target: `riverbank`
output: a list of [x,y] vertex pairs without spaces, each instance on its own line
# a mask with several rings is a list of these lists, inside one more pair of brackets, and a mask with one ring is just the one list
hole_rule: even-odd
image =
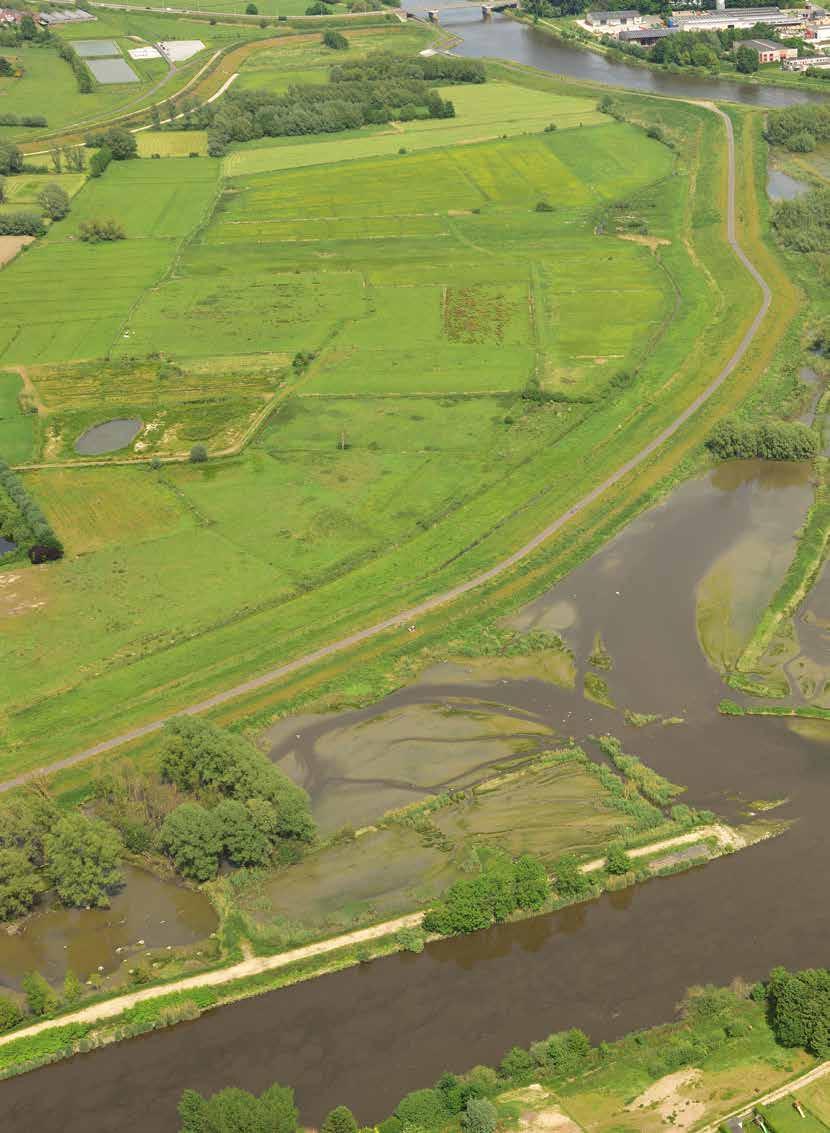
[[760,87],[768,87],[801,91],[809,91],[819,94],[830,94],[828,81],[792,72],[763,70],[750,74],[743,74],[734,69],[710,70],[700,67],[682,67],[651,62],[647,55],[643,57],[629,53],[609,43],[605,43],[579,27],[573,17],[562,17],[557,20],[545,17],[536,19],[518,11],[508,11],[509,18],[544,31],[569,47],[587,50],[615,61],[647,69],[656,74],[683,76]]
[[[39,1066],[151,1030],[193,1020],[205,1010],[264,993],[403,950],[421,950],[425,940],[442,938],[424,936],[420,931],[424,909],[402,917],[275,955],[248,955],[237,963],[101,1000],[36,1023],[24,1025],[0,1037],[0,1078],[27,1072]],[[647,864],[658,855],[670,855],[655,862],[655,876],[673,874],[743,849],[777,832],[773,827],[759,826],[753,831],[739,831],[719,822],[675,836],[643,844],[628,850],[629,859]],[[602,872],[606,859],[598,857],[580,865],[581,872],[589,876]],[[617,877],[605,879],[618,891],[626,879]],[[561,901],[546,905],[541,914],[569,903]],[[688,855],[689,847],[701,847],[701,855]],[[599,890],[593,889],[589,898],[595,898]],[[421,933],[414,940],[407,932]],[[629,883],[638,875],[631,873]]]

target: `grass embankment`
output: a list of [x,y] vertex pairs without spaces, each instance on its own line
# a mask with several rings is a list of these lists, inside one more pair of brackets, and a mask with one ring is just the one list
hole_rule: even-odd
[[[141,645],[127,629],[108,634],[108,659],[87,620],[81,636],[64,623],[74,672],[85,674],[81,685],[26,708],[13,688],[10,768],[39,763],[57,731],[66,747],[76,747],[93,717],[102,731],[114,731],[127,701],[133,718],[150,716],[267,667],[277,653],[285,659],[468,575],[513,548],[639,447],[703,385],[735,345],[756,302],[722,236],[723,173],[720,125],[703,109],[624,95],[619,104],[635,119],[659,124],[676,142],[675,156],[651,138],[637,143],[635,126],[612,124],[466,148],[443,161],[437,153],[342,167],[354,189],[333,209],[323,178],[318,202],[310,175],[302,177],[302,207],[329,225],[329,235],[315,243],[293,217],[289,173],[244,180],[196,243],[188,244],[173,277],[134,308],[129,324],[131,353],[145,337],[166,350],[223,352],[242,335],[250,348],[309,349],[316,335],[332,335],[305,376],[296,409],[320,408],[322,394],[360,394],[375,409],[377,395],[397,397],[395,429],[376,440],[370,416],[350,435],[351,400],[327,400],[332,424],[300,460],[286,444],[293,430],[306,448],[311,437],[295,410],[244,460],[223,468],[183,469],[157,489],[185,499],[196,526],[181,572],[165,571],[165,606],[149,601],[138,584],[147,566],[156,578],[166,547],[150,541],[117,549],[131,562],[116,589],[122,616],[125,601],[152,621],[152,607],[165,608],[164,626],[146,625]],[[787,315],[787,291],[739,374],[668,446],[519,571],[454,609],[464,623],[551,581],[666,485],[718,415],[739,401],[764,365]],[[264,324],[256,304],[274,308],[268,286],[258,292],[260,254],[244,237],[247,218],[276,207],[285,215],[266,254],[271,273],[281,246],[291,258],[290,303],[278,296],[283,327]],[[624,191],[646,214],[653,233],[672,241],[655,256],[645,247],[591,235],[597,191],[610,203]],[[410,503],[397,532],[376,530],[378,476],[398,465],[409,485],[447,485],[448,496]],[[425,392],[459,413],[439,457],[401,458],[414,442],[424,448],[404,398]],[[286,471],[308,486],[310,473],[326,484],[325,524],[310,511],[298,532],[265,506]],[[504,304],[498,324],[502,344],[481,341],[478,319],[455,326],[451,296],[443,292],[449,256],[476,311]],[[530,368],[554,393],[574,367],[593,403],[561,400],[530,414],[517,396]],[[478,438],[487,467],[486,482],[469,458],[435,481],[424,467],[449,470],[451,452],[470,445],[470,415],[489,406],[499,414]],[[636,271],[644,282],[624,300],[631,309],[630,333],[616,316],[606,328],[593,317],[613,269],[616,295]],[[600,392],[609,367],[595,351],[607,333],[606,351],[623,365],[628,351],[638,374],[635,386],[610,400]],[[420,253],[406,268],[414,323],[405,340],[391,296],[401,277],[394,257],[403,250]],[[107,602],[113,551],[85,558],[83,573]],[[582,301],[564,289],[563,222],[581,267]],[[493,74],[554,93],[574,88],[515,68],[499,67]],[[331,509],[349,481],[369,490],[365,514],[350,503],[348,520]],[[239,307],[217,319],[209,277],[222,267],[222,296],[239,294]],[[654,339],[643,345],[638,336],[644,302],[659,297]],[[56,576],[28,574],[17,582],[23,602],[57,582]],[[561,215],[533,214],[533,202],[559,182]],[[65,668],[49,632],[52,677],[44,674],[43,688],[65,687]],[[42,626],[70,610],[75,584],[68,580],[59,606],[47,599]],[[538,268],[530,280],[517,274],[527,238],[537,242]],[[223,575],[223,586],[190,586],[195,561]],[[264,536],[265,516],[290,539],[290,561]],[[434,638],[437,619],[424,619],[408,647]],[[474,357],[482,362],[475,389],[458,388]],[[741,185],[745,224],[755,214],[754,186]],[[401,182],[409,215],[390,205],[390,190]],[[600,152],[610,181],[603,191],[596,180]],[[393,225],[383,240],[366,241],[380,222]],[[678,159],[685,176],[658,179]],[[637,184],[657,175],[640,205]],[[298,683],[291,681],[277,695],[288,704]],[[432,375],[421,365],[425,356],[440,363]],[[459,161],[474,185],[456,181]],[[511,146],[525,167],[517,181]],[[293,556],[305,546],[311,553],[305,566]],[[501,397],[513,399],[519,415],[512,417]],[[180,610],[179,629],[172,629],[170,610]],[[407,545],[386,554],[390,537]],[[674,285],[687,299],[676,311]],[[293,579],[283,574],[288,561],[298,566]],[[297,243],[281,240],[290,225]],[[701,310],[712,320],[701,334]],[[459,483],[473,493],[459,501]],[[378,184],[376,202],[363,199]],[[238,508],[249,502],[251,522]],[[503,292],[491,291],[497,273]],[[458,631],[444,626],[444,641]]]

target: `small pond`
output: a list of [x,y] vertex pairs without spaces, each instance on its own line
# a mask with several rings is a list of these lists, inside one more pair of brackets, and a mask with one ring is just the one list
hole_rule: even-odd
[[768,172],[767,189],[767,194],[772,201],[792,200],[808,191],[810,187],[807,183],[801,181],[778,169],[770,168]]
[[137,418],[117,418],[94,426],[86,430],[76,441],[75,448],[80,455],[100,455],[122,449],[131,443],[142,428],[142,421]]
[[16,550],[16,544],[0,536],[0,558]]

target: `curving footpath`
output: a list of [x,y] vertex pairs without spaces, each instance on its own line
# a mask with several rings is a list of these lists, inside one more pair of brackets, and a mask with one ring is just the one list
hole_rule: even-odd
[[726,132],[728,167],[727,218],[727,241],[762,293],[762,301],[758,311],[734,352],[716,377],[679,415],[639,452],[511,555],[469,580],[386,619],[192,705],[106,740],[73,755],[0,783],[0,793],[13,789],[38,776],[63,770],[158,731],[175,715],[197,715],[270,685],[281,679],[338,653],[365,642],[388,630],[399,628],[493,580],[524,560],[625,477],[642,464],[680,429],[724,384],[739,365],[756,336],[772,302],[772,291],[764,278],[737,241],[735,217],[736,181],[734,132],[729,116],[711,102],[698,102],[723,120]]

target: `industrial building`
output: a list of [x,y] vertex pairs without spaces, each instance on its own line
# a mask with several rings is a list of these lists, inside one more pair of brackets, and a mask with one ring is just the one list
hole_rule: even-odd
[[771,40],[757,39],[750,39],[735,42],[735,51],[740,47],[749,47],[758,54],[759,63],[764,64],[798,58],[798,49]]
[[749,29],[760,22],[778,28],[799,28],[803,26],[804,19],[802,10],[782,10],[777,7],[760,7],[756,8],[725,8],[713,10],[676,12],[669,19],[670,26],[685,31],[716,31],[728,29]]
[[620,10],[616,11],[590,11],[586,13],[585,22],[593,28],[616,29],[638,23],[642,18],[638,10]]

